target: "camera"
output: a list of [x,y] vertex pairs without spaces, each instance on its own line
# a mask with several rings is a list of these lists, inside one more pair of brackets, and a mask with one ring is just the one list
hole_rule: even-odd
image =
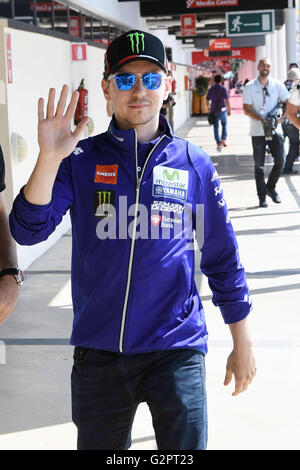
[[269,116],[262,121],[266,141],[271,141],[275,132],[275,130],[277,126],[277,118],[274,116]]
[[284,113],[285,103],[281,102],[280,101],[274,110],[272,110],[262,122],[266,141],[271,141],[273,137],[274,134],[276,134],[276,129],[278,121],[283,114]]

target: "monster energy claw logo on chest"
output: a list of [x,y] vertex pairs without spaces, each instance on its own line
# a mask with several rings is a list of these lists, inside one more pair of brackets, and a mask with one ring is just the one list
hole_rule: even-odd
[[136,33],[131,33],[126,36],[129,37],[130,41],[130,46],[133,53],[135,53],[139,54],[140,52],[140,47],[143,52],[145,48],[144,35],[143,33],[134,32]]
[[108,218],[113,218],[115,213],[115,191],[97,190],[94,194],[94,216],[99,219]]

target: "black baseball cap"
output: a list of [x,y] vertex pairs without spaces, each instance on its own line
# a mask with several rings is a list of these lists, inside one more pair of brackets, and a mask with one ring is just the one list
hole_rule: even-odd
[[114,73],[124,65],[132,61],[141,60],[149,61],[157,65],[167,74],[168,69],[168,65],[165,48],[160,39],[150,33],[138,30],[131,30],[113,40],[108,46],[105,55],[105,65],[104,78],[105,78]]

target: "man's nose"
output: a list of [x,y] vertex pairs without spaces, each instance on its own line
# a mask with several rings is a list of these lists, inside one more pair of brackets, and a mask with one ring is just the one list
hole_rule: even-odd
[[145,87],[144,87],[142,78],[137,77],[133,88],[133,92],[136,93],[140,94],[145,92]]

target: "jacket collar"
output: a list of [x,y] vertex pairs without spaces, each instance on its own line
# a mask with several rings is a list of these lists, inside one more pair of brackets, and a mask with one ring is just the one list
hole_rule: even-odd
[[[127,151],[130,151],[135,148],[135,131],[133,128],[128,130],[120,130],[117,128],[115,120],[113,115],[111,120],[107,131],[107,135],[109,139],[120,147]],[[173,132],[169,123],[167,119],[162,115],[160,115],[159,120],[159,127],[162,131],[162,135],[165,134],[169,138],[168,142],[173,139]]]

